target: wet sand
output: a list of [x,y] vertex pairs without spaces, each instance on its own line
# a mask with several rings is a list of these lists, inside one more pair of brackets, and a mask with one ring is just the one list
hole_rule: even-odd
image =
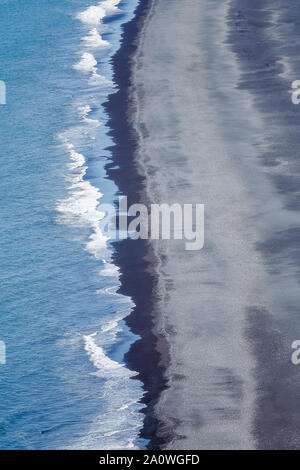
[[[291,343],[300,336],[300,323],[297,312],[300,300],[297,239],[300,232],[297,182],[299,166],[296,160],[300,112],[291,104],[289,90],[291,81],[297,78],[298,60],[289,65],[290,58],[296,56],[294,46],[289,50],[275,43],[291,34],[286,25],[293,22],[279,1],[272,7],[265,2],[229,2],[182,0],[141,2],[142,13],[134,24],[135,32],[125,31],[125,45],[116,61],[117,80],[120,86],[120,93],[112,97],[108,109],[112,117],[111,124],[116,143],[113,160],[121,169],[109,171],[123,194],[129,194],[129,202],[205,204],[205,247],[199,252],[187,252],[182,241],[125,242],[119,246],[117,260],[123,271],[123,290],[128,295],[133,294],[137,307],[127,322],[141,337],[127,356],[133,370],[138,370],[147,390],[144,435],[150,438],[149,448],[184,449],[278,449],[299,448],[299,369],[290,363]],[[300,42],[295,29],[292,44]],[[125,115],[119,113],[120,98]]]

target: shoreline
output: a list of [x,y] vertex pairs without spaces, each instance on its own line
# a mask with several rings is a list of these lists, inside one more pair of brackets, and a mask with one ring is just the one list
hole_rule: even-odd
[[[157,281],[153,270],[154,256],[150,243],[146,240],[125,240],[114,243],[113,263],[120,268],[120,278],[121,286],[118,292],[132,299],[135,306],[131,313],[125,320],[126,324],[134,334],[140,337],[131,346],[125,357],[129,369],[137,372],[135,379],[141,380],[145,392],[142,402],[145,406],[142,412],[145,416],[143,428],[140,433],[140,437],[149,441],[147,449],[160,449],[170,440],[170,436],[159,437],[160,422],[154,412],[154,408],[158,401],[160,395],[166,387],[166,382],[164,377],[165,367],[162,363],[162,354],[157,350],[164,351],[164,356],[168,355],[168,347],[163,340],[158,348],[158,339],[154,332],[155,301],[154,294]],[[106,164],[107,177],[114,181],[119,191],[117,195],[127,195],[129,205],[142,201],[145,188],[145,178],[138,172],[135,160],[135,153],[137,149],[137,137],[128,117],[132,112],[129,95],[132,84],[132,64],[138,48],[139,36],[152,5],[153,0],[140,0],[133,19],[121,27],[123,28],[121,47],[112,59],[114,74],[114,81],[117,85],[118,92],[109,96],[109,100],[103,105],[109,117],[107,127],[111,130],[107,133],[112,137],[114,145],[108,149],[112,152],[111,162]]]

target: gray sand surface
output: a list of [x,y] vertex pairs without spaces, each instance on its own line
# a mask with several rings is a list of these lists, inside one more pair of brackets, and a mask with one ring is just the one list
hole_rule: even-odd
[[[226,42],[228,32],[225,19],[228,14],[229,2],[184,0],[156,0],[144,29],[134,67],[134,85],[132,89],[132,99],[135,105],[135,126],[139,136],[139,150],[136,157],[140,172],[147,177],[147,197],[151,203],[205,203],[205,245],[202,251],[187,252],[182,241],[166,241],[152,242],[159,261],[157,271],[159,278],[157,331],[169,339],[171,360],[167,371],[169,387],[160,398],[156,411],[162,422],[162,432],[173,432],[176,437],[168,444],[168,449],[251,449],[257,447],[253,427],[257,408],[256,359],[253,344],[258,338],[250,340],[248,333],[257,312],[275,312],[277,299],[270,289],[271,284],[262,253],[255,248],[264,241],[266,229],[278,230],[294,223],[294,215],[284,211],[281,201],[265,172],[261,169],[258,158],[265,145],[261,135],[262,121],[247,90],[240,90],[237,85],[240,77],[239,65]],[[280,219],[274,221],[274,214],[280,214]],[[263,333],[259,341],[264,342]]]

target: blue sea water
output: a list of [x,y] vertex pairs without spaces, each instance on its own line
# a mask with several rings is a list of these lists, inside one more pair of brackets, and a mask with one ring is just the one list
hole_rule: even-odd
[[138,0],[108,0],[100,2],[89,0],[0,0],[0,79],[6,82],[8,104],[0,106],[1,130],[0,134],[1,152],[0,192],[1,196],[0,271],[1,288],[0,301],[0,339],[6,343],[6,365],[0,364],[0,449],[96,448],[100,449],[144,447],[146,443],[138,437],[142,422],[140,398],[144,395],[140,381],[130,379],[134,374],[125,367],[124,354],[135,339],[123,320],[132,307],[131,300],[116,293],[119,283],[117,270],[111,263],[112,247],[99,228],[102,215],[101,204],[114,201],[117,188],[106,177],[104,167],[110,155],[106,148],[111,144],[102,103],[114,89],[110,59],[119,46],[122,24],[132,18]]

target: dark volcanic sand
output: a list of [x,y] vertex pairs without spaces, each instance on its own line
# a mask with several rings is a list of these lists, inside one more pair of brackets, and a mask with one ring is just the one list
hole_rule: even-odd
[[[126,322],[134,334],[139,335],[140,339],[134,343],[125,358],[130,369],[137,372],[136,378],[142,381],[144,385],[145,394],[143,399],[145,416],[144,427],[141,432],[141,437],[149,440],[148,449],[157,449],[164,444],[165,439],[157,437],[158,421],[153,412],[153,408],[161,391],[165,388],[164,369],[161,365],[161,356],[157,351],[157,339],[153,331],[154,301],[155,279],[152,273],[151,265],[155,262],[150,245],[145,240],[123,240],[115,244],[114,263],[120,268],[121,294],[131,297],[134,302],[135,307]],[[121,47],[113,59],[114,73],[114,81],[120,90],[115,94],[111,95],[105,107],[109,115],[110,134],[116,144],[111,148],[112,154],[112,162],[108,164],[106,168],[109,178],[115,181],[119,189],[119,194],[128,196],[128,205],[141,201],[144,179],[138,174],[134,161],[134,155],[137,145],[135,133],[130,123],[129,88],[131,84],[131,62],[136,49],[138,35],[151,4],[152,0],[142,0],[137,8],[135,18],[123,26],[124,33]],[[115,169],[116,164],[119,168]]]
[[[205,247],[199,253],[190,254],[177,245],[128,241],[117,244],[116,264],[122,268],[121,292],[132,297],[137,306],[128,319],[128,326],[142,337],[132,347],[126,358],[131,369],[137,371],[145,387],[145,425],[141,435],[150,440],[149,448],[190,449],[300,449],[300,370],[291,363],[291,343],[300,338],[299,239],[300,228],[299,155],[300,108],[291,103],[291,83],[300,78],[299,46],[300,42],[300,2],[256,0],[201,0],[155,0],[154,14],[148,16],[145,31],[137,47],[136,41],[152,2],[145,0],[140,3],[135,20],[125,26],[123,46],[114,59],[116,81],[120,88],[119,93],[111,96],[107,108],[115,144],[112,164],[107,166],[108,174],[129,199],[129,205],[145,199],[144,193],[156,203],[205,203]],[[152,326],[158,331],[162,324],[168,333],[169,360],[162,363]],[[161,269],[157,277],[156,263]]]

